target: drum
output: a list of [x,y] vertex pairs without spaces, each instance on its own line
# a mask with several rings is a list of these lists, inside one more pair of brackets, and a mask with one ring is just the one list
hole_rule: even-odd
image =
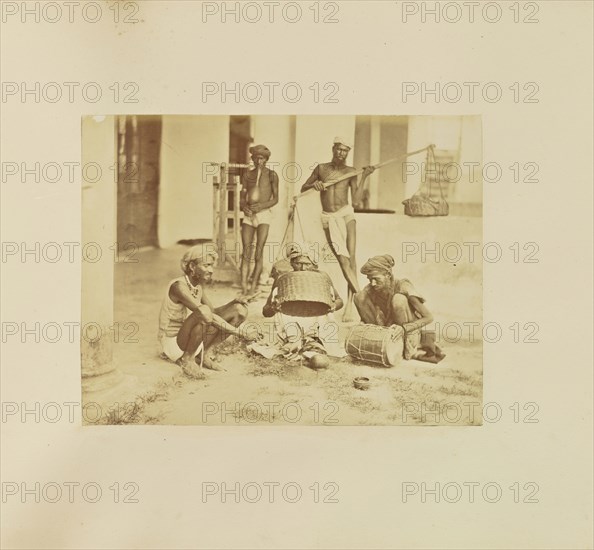
[[281,312],[287,315],[301,317],[310,317],[326,315],[334,304],[331,279],[326,273],[314,271],[293,271],[279,276],[277,280],[277,294],[276,299],[280,305]]
[[361,324],[353,327],[347,337],[345,344],[346,351],[353,357],[360,360],[370,362],[381,365],[385,367],[391,367],[399,364],[403,356],[403,345],[404,332],[401,326],[386,327],[370,324]]

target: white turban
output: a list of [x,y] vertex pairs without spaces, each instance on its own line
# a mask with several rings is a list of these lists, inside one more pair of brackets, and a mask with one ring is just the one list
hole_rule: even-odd
[[351,141],[344,138],[340,136],[336,136],[334,139],[333,143],[334,145],[338,144],[342,144],[350,149],[352,148],[352,144]]
[[191,263],[200,264],[204,262],[209,257],[216,261],[218,257],[214,243],[207,243],[194,246],[188,250],[186,252],[181,259],[180,264],[182,271],[187,274],[188,265]]

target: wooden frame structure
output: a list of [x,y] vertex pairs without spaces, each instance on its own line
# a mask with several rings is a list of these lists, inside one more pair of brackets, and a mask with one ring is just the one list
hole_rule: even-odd
[[[229,173],[248,169],[252,166],[248,164],[224,163],[210,163],[219,167],[219,175],[213,177],[213,209],[214,215],[213,220],[214,224],[213,233],[219,254],[218,265],[222,266],[229,262],[237,270],[241,260],[241,221],[243,214],[240,209],[241,178],[239,174]],[[228,246],[230,240],[233,247],[231,252]],[[229,225],[229,220],[233,220],[231,229]]]

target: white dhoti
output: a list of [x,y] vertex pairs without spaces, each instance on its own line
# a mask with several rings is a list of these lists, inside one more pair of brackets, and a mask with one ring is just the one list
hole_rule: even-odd
[[[177,343],[177,337],[169,337],[165,336],[159,340],[161,358],[168,359],[173,362],[175,362],[183,356],[184,352]],[[200,356],[200,368],[203,364],[204,354],[204,346],[202,341],[195,352],[195,357]]]
[[354,211],[353,207],[347,204],[335,212],[322,212],[321,217],[322,225],[324,229],[329,229],[331,240],[334,248],[337,254],[350,258],[347,245],[347,225],[351,220],[355,220]]
[[243,224],[251,226],[256,228],[264,224],[270,225],[273,219],[273,214],[272,209],[268,208],[261,211],[250,216],[244,216],[243,220]]

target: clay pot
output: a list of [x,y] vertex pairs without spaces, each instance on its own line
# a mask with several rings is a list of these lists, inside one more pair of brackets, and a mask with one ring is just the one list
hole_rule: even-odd
[[365,377],[358,377],[353,380],[353,383],[354,387],[360,390],[367,390],[369,389],[371,384],[369,378]]

